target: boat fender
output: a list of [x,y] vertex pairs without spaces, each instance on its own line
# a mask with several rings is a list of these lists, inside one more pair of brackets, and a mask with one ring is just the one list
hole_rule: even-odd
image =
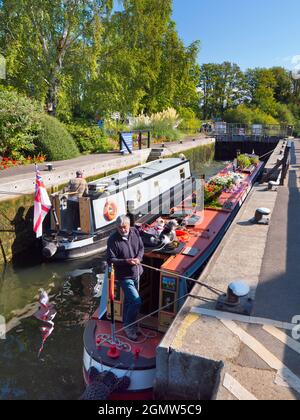
[[44,246],[42,252],[44,257],[46,258],[50,258],[54,256],[57,251],[58,248],[56,244],[54,243],[48,243],[48,244]]
[[89,385],[88,385],[85,391],[80,398],[80,400],[107,400],[112,392],[120,392],[124,391],[128,389],[130,385],[130,378],[127,376],[123,376],[122,378],[118,378],[113,372],[109,371],[99,373],[96,368],[92,367],[89,371],[89,377],[93,382]]

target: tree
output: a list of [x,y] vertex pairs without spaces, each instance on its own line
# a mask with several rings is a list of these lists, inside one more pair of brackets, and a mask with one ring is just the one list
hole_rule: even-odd
[[18,95],[15,91],[4,89],[0,87],[0,156],[19,158],[23,153],[27,154],[34,151],[34,141],[40,128],[39,115],[42,111],[41,106],[37,102],[33,101],[22,95]]
[[251,108],[246,106],[247,105],[242,104],[235,108],[232,108],[225,111],[224,116],[224,120],[228,123],[236,123],[249,125],[252,124],[253,116],[253,112]]
[[163,38],[160,71],[157,80],[153,82],[149,93],[147,97],[147,110],[153,112],[160,111],[172,107],[178,110],[183,107],[190,107],[196,111],[199,105],[199,95],[197,92],[197,87],[200,75],[200,67],[197,63],[197,59],[200,44],[197,40],[189,46],[185,47],[176,30],[175,23],[171,21]]
[[89,87],[89,92],[83,105],[85,110],[96,109],[100,115],[103,115],[118,111],[124,116],[130,113],[135,115],[142,111],[156,108],[151,103],[156,101],[152,92],[160,73],[163,41],[170,19],[172,8],[172,0],[123,0],[124,10],[116,13],[105,21],[105,30],[103,36],[103,48],[98,63],[98,77]]
[[236,123],[249,125],[254,124],[273,125],[279,123],[276,119],[262,111],[261,109],[257,108],[252,108],[243,104],[235,108],[227,110],[224,115],[224,120],[229,123]]
[[291,72],[281,67],[274,67],[270,69],[275,79],[276,83],[276,85],[274,91],[274,96],[276,101],[284,104],[288,104],[291,100],[291,98],[293,91],[293,81],[291,76]]
[[[58,105],[58,100],[68,78],[77,78],[85,72],[85,77],[91,77],[99,51],[99,34],[101,30],[101,19],[103,15],[107,14],[112,6],[112,0],[52,0],[48,2],[41,0],[2,0],[0,4],[0,47],[7,61],[7,83],[11,84],[27,94],[45,102],[48,113],[55,115]],[[78,62],[80,56],[80,65],[76,68],[74,64]]]
[[202,102],[203,118],[206,119],[214,117],[222,117],[224,113],[225,109],[233,107],[238,105],[246,100],[248,96],[246,80],[245,76],[237,64],[225,62],[222,64],[205,64],[201,67],[200,86],[202,93]]
[[250,91],[251,104],[259,108],[264,112],[273,116],[276,116],[276,107],[275,90],[277,85],[276,80],[273,73],[271,69],[257,68],[255,69],[249,69],[246,74]]

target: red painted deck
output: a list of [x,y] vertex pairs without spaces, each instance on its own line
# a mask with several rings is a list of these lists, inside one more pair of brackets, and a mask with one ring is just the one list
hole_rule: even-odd
[[[199,222],[193,227],[186,227],[182,229],[188,232],[190,237],[186,244],[186,247],[192,247],[198,249],[199,251],[196,256],[193,257],[180,254],[169,258],[162,266],[161,268],[168,271],[172,271],[179,274],[184,274],[205,252],[213,242],[234,209],[238,206],[240,201],[244,201],[255,178],[259,172],[263,164],[261,162],[252,174],[240,173],[244,178],[240,185],[230,192],[224,192],[223,191],[219,199],[221,205],[230,201],[232,205],[231,209],[213,209],[205,208],[205,210],[201,212],[195,212],[195,215],[199,216],[200,218]],[[225,175],[232,169],[232,165],[229,165],[217,175]],[[180,211],[182,204],[174,209],[176,211]]]
[[[128,340],[123,330],[119,333],[117,332],[123,328],[123,323],[116,322],[116,338],[120,340],[122,343],[127,344],[131,347],[131,351],[134,355],[138,350],[140,356],[146,359],[151,359],[156,357],[156,349],[162,339],[164,334],[155,331],[140,327],[140,330],[144,333],[139,338],[137,342],[133,342]],[[103,320],[97,320],[97,326],[95,330],[94,339],[96,344],[96,339],[99,334],[104,334],[111,335],[111,322]],[[111,347],[109,343],[105,343],[100,347],[107,347],[108,349]]]

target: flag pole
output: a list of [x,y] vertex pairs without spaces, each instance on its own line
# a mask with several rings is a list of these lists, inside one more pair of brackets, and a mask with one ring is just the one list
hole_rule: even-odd
[[45,186],[41,175],[39,172],[37,164],[35,163],[36,180],[35,183],[34,207],[33,229],[36,234],[36,237],[39,238],[42,236],[42,224],[44,219],[49,212],[52,206]]
[[114,305],[115,295],[114,297],[115,278],[113,265],[112,265],[108,267],[109,291],[110,304],[111,314],[111,322],[112,340],[112,344],[116,344],[116,340],[115,331],[116,331],[115,326],[115,320]]
[[109,296],[110,300],[111,316],[111,320],[112,340],[114,345],[116,340],[115,333],[115,322],[114,303],[114,298],[115,300],[114,291],[114,287],[115,281],[114,270],[113,265],[111,265],[108,270],[109,280]]
[[108,267],[109,290],[110,305],[111,311],[111,335],[112,337],[111,346],[107,354],[110,358],[115,359],[119,358],[120,356],[120,352],[117,348],[116,339],[115,316],[114,309],[114,301],[115,297],[114,294],[115,278],[113,266],[114,265],[112,265]]

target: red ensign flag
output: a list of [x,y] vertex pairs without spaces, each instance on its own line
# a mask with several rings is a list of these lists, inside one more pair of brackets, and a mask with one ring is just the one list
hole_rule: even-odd
[[45,217],[51,209],[51,203],[46,189],[41,176],[38,169],[36,167],[36,184],[35,188],[34,209],[34,225],[33,229],[36,234],[37,239],[42,236],[42,224]]

